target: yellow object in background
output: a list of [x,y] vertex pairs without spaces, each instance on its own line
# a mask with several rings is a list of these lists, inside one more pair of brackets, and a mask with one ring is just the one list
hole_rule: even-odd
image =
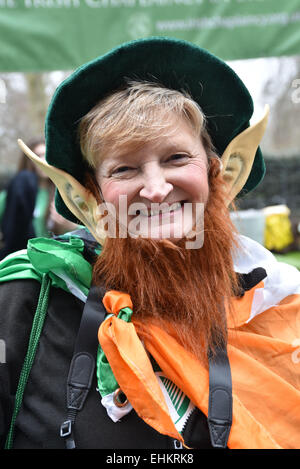
[[279,252],[283,250],[291,244],[294,240],[292,230],[292,226],[289,218],[290,212],[289,208],[285,205],[278,205],[266,207],[263,211],[265,215],[265,221],[264,244],[266,248],[270,250],[274,250]]

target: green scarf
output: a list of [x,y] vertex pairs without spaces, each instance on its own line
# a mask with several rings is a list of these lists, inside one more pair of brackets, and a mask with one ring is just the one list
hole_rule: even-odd
[[[43,274],[48,274],[51,280],[52,286],[59,288],[71,293],[85,302],[91,284],[92,274],[92,266],[83,256],[84,246],[84,241],[75,234],[71,233],[60,237],[60,241],[55,239],[41,238],[37,238],[29,240],[27,250],[18,251],[8,256],[0,262],[0,282],[4,282],[14,280],[29,279],[38,280],[41,284]],[[100,245],[95,252],[97,255],[100,251]]]

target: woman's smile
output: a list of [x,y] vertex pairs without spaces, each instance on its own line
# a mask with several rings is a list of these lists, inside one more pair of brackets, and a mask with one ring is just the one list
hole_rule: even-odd
[[[104,159],[97,171],[97,178],[105,202],[113,205],[119,215],[118,219],[126,220],[129,235],[165,239],[182,238],[190,232],[195,224],[196,204],[206,204],[208,197],[208,174],[207,156],[200,137],[196,135],[190,124],[185,120],[176,116],[170,124],[170,132],[168,137],[159,137],[153,142],[147,142],[138,149],[127,151],[121,155],[113,153]],[[120,216],[120,197],[126,197],[126,216]]]

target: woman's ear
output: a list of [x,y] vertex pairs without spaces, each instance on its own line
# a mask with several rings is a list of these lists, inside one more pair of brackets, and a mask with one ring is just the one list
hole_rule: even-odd
[[221,158],[223,166],[222,171],[222,175],[228,186],[228,195],[227,204],[229,205],[243,188],[250,174],[257,149],[261,141],[266,129],[269,113],[269,106],[266,104],[264,115],[262,119],[254,125],[249,127],[234,138],[229,144],[225,150]]
[[101,223],[101,217],[99,217],[99,209],[97,201],[93,194],[89,191],[73,177],[69,173],[50,165],[45,161],[41,160],[35,153],[30,150],[23,141],[19,139],[18,143],[23,152],[51,179],[57,188],[64,202],[68,208],[81,223],[87,227],[97,241],[101,244],[103,244],[105,237],[105,233]]

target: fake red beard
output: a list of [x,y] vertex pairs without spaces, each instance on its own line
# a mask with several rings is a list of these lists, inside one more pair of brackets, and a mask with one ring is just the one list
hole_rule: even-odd
[[93,280],[95,284],[104,284],[106,288],[125,292],[130,295],[133,303],[134,318],[146,326],[148,320],[169,329],[185,347],[193,353],[202,361],[206,361],[208,349],[214,351],[216,345],[226,342],[226,319],[224,307],[230,308],[230,301],[238,287],[238,280],[234,271],[231,253],[235,243],[234,228],[224,201],[224,182],[219,174],[217,161],[212,159],[209,176],[210,193],[204,216],[204,245],[199,249],[185,249],[185,239],[179,241],[176,245],[166,240],[136,239],[128,237],[124,239],[114,238],[107,238],[101,254],[94,265]]

